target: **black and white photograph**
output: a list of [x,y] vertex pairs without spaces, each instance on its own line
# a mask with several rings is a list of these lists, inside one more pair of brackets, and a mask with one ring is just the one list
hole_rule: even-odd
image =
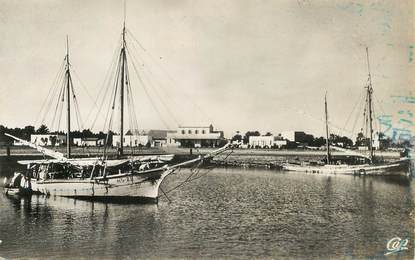
[[415,259],[415,185],[412,181],[415,173],[415,37],[414,0],[104,0],[0,0],[0,260],[5,259]]

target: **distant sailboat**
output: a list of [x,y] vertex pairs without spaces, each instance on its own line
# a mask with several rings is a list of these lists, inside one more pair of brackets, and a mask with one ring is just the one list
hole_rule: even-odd
[[[402,175],[406,176],[409,175],[409,158],[403,158],[399,160],[387,163],[378,161],[374,155],[373,142],[373,117],[372,119],[373,111],[372,97],[373,93],[369,63],[368,49],[366,48],[368,64],[369,78],[369,82],[366,88],[368,114],[369,130],[369,141],[368,145],[369,155],[365,155],[354,151],[330,145],[329,140],[328,114],[327,101],[327,96],[325,96],[325,119],[326,141],[326,157],[324,162],[312,163],[303,162],[299,164],[289,163],[283,164],[283,169],[289,171],[294,171],[314,173],[333,174],[373,175]],[[368,162],[363,164],[351,164],[343,163],[340,161],[333,161],[331,154],[331,149],[339,150],[345,153],[345,155],[363,158]]]

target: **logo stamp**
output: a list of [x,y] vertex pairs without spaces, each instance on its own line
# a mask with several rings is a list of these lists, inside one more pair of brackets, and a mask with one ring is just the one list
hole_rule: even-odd
[[386,246],[387,248],[387,253],[386,251],[385,255],[388,255],[393,253],[396,253],[401,251],[408,250],[408,247],[409,239],[402,239],[398,237],[393,237],[395,238],[390,239],[387,244]]

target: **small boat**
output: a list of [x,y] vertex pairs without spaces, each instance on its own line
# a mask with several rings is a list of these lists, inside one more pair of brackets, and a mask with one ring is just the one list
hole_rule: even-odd
[[31,193],[30,184],[28,180],[25,176],[25,175],[19,172],[15,172],[13,177],[9,180],[6,176],[4,179],[4,193],[7,195],[26,195]]
[[[366,95],[367,95],[367,101],[369,129],[369,142],[368,147],[369,151],[369,155],[362,154],[354,151],[330,145],[329,138],[328,116],[327,101],[327,95],[325,95],[325,116],[326,138],[326,149],[327,153],[324,161],[316,162],[285,163],[281,166],[284,170],[310,173],[327,174],[338,174],[361,175],[368,175],[409,176],[410,160],[409,158],[400,158],[399,160],[388,162],[382,161],[374,155],[373,142],[373,127],[372,122],[373,108],[372,101],[373,89],[371,81],[370,68],[369,70],[369,77]],[[342,151],[345,156],[353,157],[353,160],[347,162],[340,160],[334,160],[331,155],[331,149]],[[366,48],[368,64],[369,64],[368,48]]]

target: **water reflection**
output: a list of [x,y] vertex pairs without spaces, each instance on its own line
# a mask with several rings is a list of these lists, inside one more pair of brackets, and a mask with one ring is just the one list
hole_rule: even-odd
[[[169,194],[172,203],[168,203],[165,198],[161,198],[159,205],[124,205],[93,202],[57,197],[34,196],[30,198],[6,197],[0,194],[0,239],[4,241],[0,248],[0,256],[6,257],[75,258],[90,256],[99,257],[178,257],[190,258],[201,257],[258,257],[335,258],[347,256],[356,258],[369,257],[382,257],[387,240],[395,236],[413,239],[414,224],[409,216],[414,207],[412,182],[404,179],[343,176],[327,176],[307,174],[288,174],[275,171],[230,169],[215,169],[206,176]],[[189,173],[184,171],[180,174],[169,177],[163,186],[166,191],[175,186],[187,177]],[[413,248],[403,257],[413,257]]]

